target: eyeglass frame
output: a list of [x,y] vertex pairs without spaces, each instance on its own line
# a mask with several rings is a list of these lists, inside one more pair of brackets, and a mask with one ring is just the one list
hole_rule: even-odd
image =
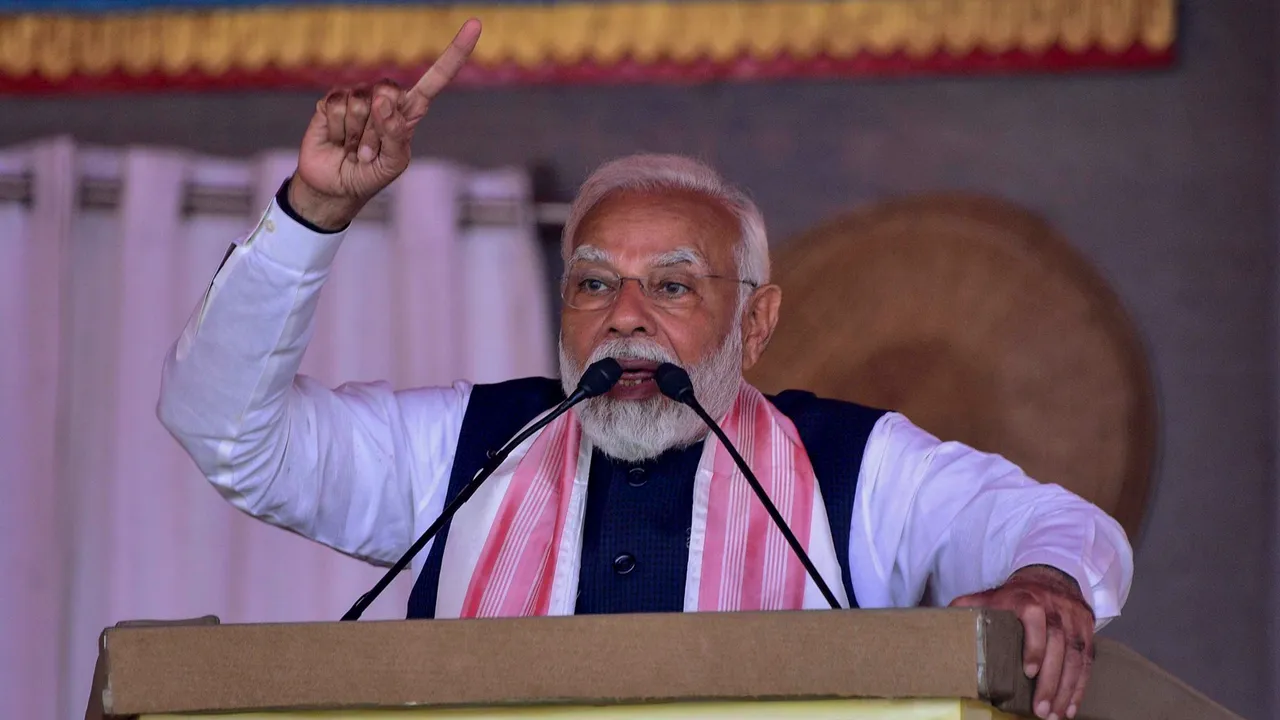
[[[615,305],[627,280],[635,280],[640,287],[642,295],[656,306],[666,309],[674,309],[669,305],[664,305],[650,294],[646,284],[647,278],[622,275],[611,270],[607,272],[616,278],[617,287],[608,303],[596,308],[582,308],[572,305],[566,296],[569,286],[569,279],[573,272],[571,267],[561,278],[560,289],[561,300],[567,307],[584,312],[592,312],[609,309]],[[754,291],[760,287],[758,282],[731,276],[710,273],[704,274],[693,273],[687,276],[691,279],[709,279],[729,281],[748,286]],[[654,272],[661,270],[655,267]]]

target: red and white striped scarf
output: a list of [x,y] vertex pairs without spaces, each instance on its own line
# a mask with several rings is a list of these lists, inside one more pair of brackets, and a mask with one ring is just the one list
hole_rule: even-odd
[[[571,410],[520,446],[454,518],[443,556],[436,617],[486,617],[572,614],[576,600],[591,448]],[[697,471],[684,605],[685,611],[775,610],[826,607],[826,603],[722,444],[709,434]],[[720,423],[839,599],[847,606],[824,506],[814,472],[793,424],[756,389],[743,382],[732,408]]]

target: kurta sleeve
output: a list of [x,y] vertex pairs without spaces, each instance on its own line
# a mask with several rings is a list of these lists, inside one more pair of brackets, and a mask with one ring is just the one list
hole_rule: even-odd
[[157,416],[222,496],[241,511],[378,565],[392,563],[413,540],[416,517],[440,503],[471,386],[463,382],[447,387],[394,391],[386,382],[350,383],[333,390],[298,372],[312,331],[317,301],[346,231],[324,234],[289,214],[278,195],[251,234],[233,247],[164,362]]
[[1099,508],[1059,486],[1037,482],[1008,460],[955,442],[942,442],[901,416],[891,412],[880,419],[867,442],[856,491],[851,538],[851,562],[858,601],[865,607],[898,607],[922,604],[944,606],[956,597],[996,587],[1021,567],[1040,564],[1052,566],[1073,577],[1096,614],[1099,628],[1119,615],[1129,592],[1133,571],[1132,549],[1121,526]]

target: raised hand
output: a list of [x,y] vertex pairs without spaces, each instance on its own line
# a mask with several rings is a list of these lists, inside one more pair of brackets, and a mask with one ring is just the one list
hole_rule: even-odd
[[388,79],[374,84],[332,90],[320,101],[303,137],[297,171],[289,183],[289,201],[295,212],[318,227],[337,230],[348,224],[368,201],[398,177],[408,167],[413,130],[426,114],[432,101],[450,82],[466,62],[480,36],[481,28],[479,20],[471,19],[463,25],[449,46],[411,89],[405,90]]

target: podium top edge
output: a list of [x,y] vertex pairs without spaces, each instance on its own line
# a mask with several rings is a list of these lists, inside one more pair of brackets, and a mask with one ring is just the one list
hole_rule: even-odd
[[222,624],[215,619],[122,625],[104,630],[101,650],[103,707],[107,716],[171,713],[217,713],[283,710],[425,707],[478,707],[505,704],[586,704],[696,700],[850,698],[959,698],[1029,705],[1029,682],[1020,673],[1021,628],[1013,614],[970,609],[631,614],[537,618],[246,624]]

